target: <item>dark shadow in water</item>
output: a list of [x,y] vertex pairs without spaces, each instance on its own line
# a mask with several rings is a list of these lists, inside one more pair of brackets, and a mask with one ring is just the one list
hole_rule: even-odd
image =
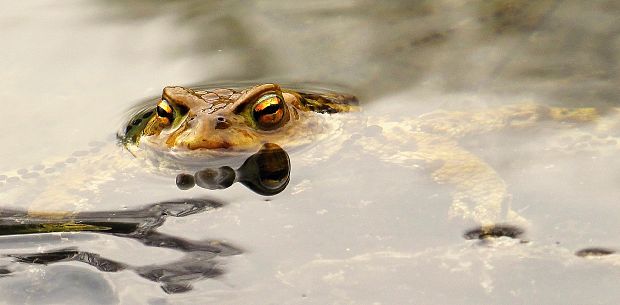
[[590,248],[585,248],[580,250],[575,253],[576,256],[583,257],[600,257],[610,255],[615,253],[617,251],[608,248],[592,247]]
[[[243,253],[239,248],[222,242],[212,240],[200,241],[190,241],[177,237],[157,232],[156,229],[164,223],[167,217],[182,217],[219,208],[222,204],[211,200],[203,199],[184,200],[164,202],[147,206],[137,210],[90,212],[77,213],[68,216],[50,215],[29,215],[27,211],[9,210],[0,210],[0,235],[14,235],[59,232],[91,232],[112,235],[136,240],[147,246],[169,248],[186,253],[184,257],[176,261],[166,264],[142,266],[133,266],[108,259],[97,254],[72,248],[40,253],[7,254],[18,262],[34,264],[48,264],[66,261],[74,261],[86,263],[104,272],[115,272],[123,270],[132,270],[143,277],[161,284],[163,290],[170,294],[192,290],[191,282],[198,280],[215,277],[224,273],[213,259],[219,256],[229,256]],[[1,269],[7,271],[0,275],[10,274],[10,270]]]
[[176,183],[179,189],[185,190],[194,187],[194,185],[207,189],[224,189],[229,187],[236,182],[241,183],[253,191],[261,195],[268,196],[276,195],[284,190],[288,184],[290,179],[290,161],[289,156],[282,148],[275,144],[271,143],[265,143],[258,152],[247,158],[243,164],[239,169],[235,170],[228,166],[224,166],[217,168],[206,168],[196,172],[192,175],[184,173],[178,175],[176,179]]

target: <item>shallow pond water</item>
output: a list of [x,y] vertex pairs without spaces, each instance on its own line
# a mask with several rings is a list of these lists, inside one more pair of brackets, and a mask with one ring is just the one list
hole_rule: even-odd
[[[0,63],[3,132],[0,170],[0,290],[3,304],[196,304],[430,304],[617,303],[620,297],[615,283],[620,271],[618,228],[620,168],[619,39],[618,4],[614,1],[410,1],[383,3],[364,1],[315,1],[300,5],[282,1],[154,1],[78,0],[61,3],[41,0],[7,4],[0,17],[4,41]],[[336,127],[314,144],[293,150],[280,142],[290,160],[290,180],[283,191],[273,196],[258,195],[240,182],[220,190],[177,188],[175,174],[156,173],[114,143],[130,108],[146,99],[157,97],[165,85],[196,85],[247,82],[321,83],[357,95],[362,111],[325,117]],[[250,153],[222,163],[238,171]]]

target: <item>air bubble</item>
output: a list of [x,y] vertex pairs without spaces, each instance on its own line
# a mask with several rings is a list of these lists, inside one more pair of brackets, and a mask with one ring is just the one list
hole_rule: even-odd
[[39,173],[34,172],[31,172],[21,175],[22,178],[25,179],[35,178],[39,176]]
[[610,249],[604,248],[593,247],[591,248],[587,248],[580,250],[575,253],[576,256],[583,257],[598,257],[610,255],[615,253],[615,251]]
[[81,157],[79,156],[84,156],[88,155],[89,152],[87,151],[76,151],[72,153],[72,156]]
[[472,229],[465,232],[464,238],[469,240],[476,239],[485,240],[485,239],[502,237],[517,238],[521,236],[524,232],[524,230],[518,227],[511,225],[501,224],[495,225],[483,226]]
[[16,183],[20,181],[21,180],[17,177],[13,176],[14,177],[10,177],[6,180],[7,182],[8,183]]
[[44,169],[45,167],[45,166],[41,164],[38,164],[33,166],[32,165],[31,170],[35,171],[39,171]]

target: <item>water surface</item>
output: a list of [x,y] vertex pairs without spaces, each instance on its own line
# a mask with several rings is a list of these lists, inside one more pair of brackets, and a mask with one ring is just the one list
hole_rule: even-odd
[[[220,191],[196,187],[183,192],[174,184],[175,177],[150,176],[147,171],[134,173],[139,179],[121,175],[104,188],[81,194],[86,202],[62,202],[61,207],[88,213],[121,213],[125,223],[145,223],[146,219],[161,219],[157,209],[143,212],[163,202],[218,202],[220,206],[146,225],[167,246],[158,246],[129,231],[109,235],[96,230],[1,236],[0,287],[5,303],[188,304],[211,302],[218,304],[466,304],[585,303],[615,304],[620,298],[614,283],[620,273],[617,255],[584,255],[591,248],[618,250],[618,187],[620,167],[617,144],[600,143],[619,138],[613,107],[618,107],[620,6],[614,1],[409,1],[386,3],[359,1],[292,3],[284,1],[149,1],[79,0],[61,3],[39,0],[5,5],[0,23],[3,34],[0,117],[8,131],[2,134],[1,172],[29,174],[50,160],[82,159],[100,155],[96,148],[112,144],[128,109],[143,99],[159,95],[164,86],[244,81],[319,82],[345,88],[359,97],[364,110],[338,134],[312,148],[289,152],[291,165],[290,181],[285,190],[274,196],[262,196],[237,183]],[[524,233],[483,240],[464,238],[480,225],[473,220],[449,217],[455,187],[433,180],[433,164],[395,164],[361,146],[359,139],[376,137],[377,130],[367,126],[381,117],[393,122],[419,121],[419,116],[437,110],[472,113],[525,102],[563,107],[594,107],[613,127],[599,135],[592,124],[571,125],[545,120],[528,129],[503,129],[473,134],[459,140],[459,146],[487,163],[505,183],[511,208],[522,220],[503,219]],[[32,208],[32,199],[49,184],[33,183],[11,187],[2,180],[2,215],[11,217]],[[235,255],[218,255],[194,245],[230,245]],[[395,151],[414,152],[420,147],[411,141],[391,146]],[[236,170],[248,155],[229,165]]]

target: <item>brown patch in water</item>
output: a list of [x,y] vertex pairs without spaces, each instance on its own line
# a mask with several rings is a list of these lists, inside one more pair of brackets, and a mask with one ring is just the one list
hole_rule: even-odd
[[590,248],[585,248],[575,252],[575,255],[581,257],[598,257],[610,255],[615,253],[617,251],[610,249],[606,248],[592,247]]
[[469,230],[464,233],[464,238],[469,240],[476,239],[483,240],[491,238],[508,237],[513,238],[517,238],[521,236],[525,231],[519,227],[511,225],[505,224],[498,224],[496,225],[482,226],[474,228]]

